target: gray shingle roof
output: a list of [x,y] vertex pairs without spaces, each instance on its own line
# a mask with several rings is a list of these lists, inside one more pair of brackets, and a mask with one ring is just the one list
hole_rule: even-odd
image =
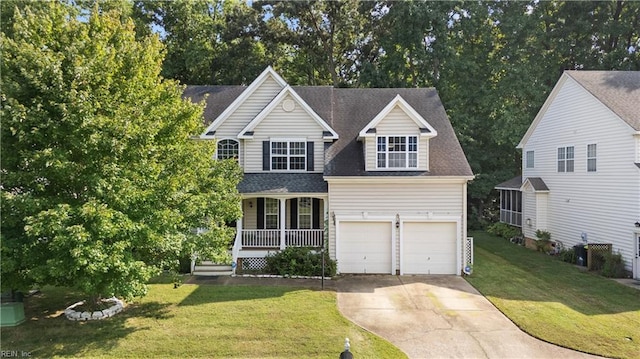
[[531,184],[535,191],[549,191],[549,189],[545,182],[539,177],[529,177],[524,181],[529,181],[530,185]]
[[497,189],[509,189],[516,190],[520,188],[522,184],[522,176],[520,175],[499,184],[494,187]]
[[566,71],[567,75],[575,80],[634,129],[640,132],[640,71]]
[[282,173],[269,172],[265,173],[245,173],[243,179],[238,185],[238,191],[241,193],[326,193],[328,190],[327,182],[324,181],[322,173]]
[[[435,89],[429,88],[344,89],[325,86],[295,86],[292,87],[309,106],[338,133],[340,139],[325,145],[325,176],[473,176],[472,172],[438,95]],[[363,143],[357,140],[358,133],[398,94],[438,131],[437,136],[429,140],[429,171],[365,171]],[[183,96],[199,101],[207,96],[204,116],[206,124],[210,123],[228,107],[232,102],[247,87],[241,86],[188,86]]]

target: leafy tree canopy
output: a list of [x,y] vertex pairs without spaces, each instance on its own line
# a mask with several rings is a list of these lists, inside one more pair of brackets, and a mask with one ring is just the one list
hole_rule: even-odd
[[[188,139],[202,130],[202,107],[181,98],[182,88],[174,81],[161,78],[163,46],[156,35],[137,38],[133,22],[117,10],[94,7],[87,16],[78,16],[77,9],[59,2],[44,2],[35,7],[20,3],[12,14],[11,27],[2,30],[1,105],[1,176],[2,224],[1,262],[3,288],[23,289],[35,284],[68,286],[80,289],[90,295],[131,297],[145,294],[147,280],[161,269],[174,267],[179,257],[195,251],[210,258],[226,253],[234,231],[225,225],[239,217],[240,211],[236,186],[242,173],[234,162],[213,161],[214,144]],[[194,233],[197,226],[210,228],[206,234]]]

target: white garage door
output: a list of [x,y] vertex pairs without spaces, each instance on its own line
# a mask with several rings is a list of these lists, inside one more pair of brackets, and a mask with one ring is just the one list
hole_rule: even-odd
[[401,263],[402,264],[403,274],[457,274],[456,265],[456,222],[450,222],[436,223],[428,222],[403,222],[402,254]]
[[391,254],[392,241],[391,222],[340,222],[339,227],[338,251],[337,255],[338,263],[338,271],[341,273],[379,273],[390,274],[392,265]]

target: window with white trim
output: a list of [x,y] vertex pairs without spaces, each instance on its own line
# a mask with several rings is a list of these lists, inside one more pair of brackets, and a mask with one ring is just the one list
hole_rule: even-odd
[[557,172],[574,172],[574,146],[568,146],[566,147],[562,147],[558,148],[557,165]]
[[217,159],[221,160],[233,158],[237,159],[239,155],[239,145],[238,141],[231,139],[224,139],[217,142]]
[[265,229],[278,229],[279,225],[279,203],[278,199],[270,198],[266,198],[264,203]]
[[307,197],[298,199],[298,229],[312,229],[312,199]]
[[534,151],[526,151],[525,166],[527,168],[534,168],[535,162],[535,156]]
[[271,170],[306,170],[306,141],[272,141],[270,145],[271,151]]
[[596,172],[597,170],[597,145],[595,144],[588,144],[587,147],[587,172]]
[[376,150],[377,160],[377,168],[412,169],[418,167],[418,140],[417,136],[378,136],[376,142],[377,146]]

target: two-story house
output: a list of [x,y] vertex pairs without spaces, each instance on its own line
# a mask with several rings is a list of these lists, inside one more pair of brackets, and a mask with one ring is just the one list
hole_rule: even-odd
[[353,89],[322,86],[289,86],[272,68],[268,68],[248,86],[189,86],[184,95],[195,101],[206,100],[205,121],[208,125],[200,139],[216,141],[218,159],[236,157],[245,175],[238,187],[242,197],[243,216],[237,223],[237,234],[233,250],[233,260],[243,269],[257,269],[264,265],[266,255],[290,246],[321,247],[326,230],[330,257],[337,259],[339,273],[434,274],[459,274],[464,266],[463,248],[466,237],[466,188],[473,175],[435,89],[430,88],[396,89]]
[[640,71],[565,71],[516,148],[522,149],[522,175],[495,187],[501,191],[501,221],[521,227],[525,238],[535,239],[536,229],[550,231],[553,240],[561,241],[566,247],[585,242],[612,243],[614,253],[619,252],[625,260],[627,270],[632,271],[635,278],[640,277]]

